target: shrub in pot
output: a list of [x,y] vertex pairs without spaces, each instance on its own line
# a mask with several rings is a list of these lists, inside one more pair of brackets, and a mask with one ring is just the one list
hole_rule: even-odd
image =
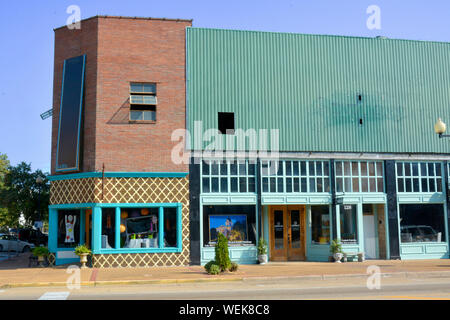
[[75,254],[79,256],[80,258],[81,266],[82,268],[86,268],[87,258],[91,253],[91,250],[87,247],[84,245],[80,245],[75,248]]
[[47,256],[48,256],[49,252],[48,248],[46,247],[38,246],[40,247],[35,247],[32,251],[33,255],[37,257],[38,259],[39,265],[42,266],[42,264]]
[[332,241],[330,245],[330,251],[333,255],[335,262],[340,263],[343,256],[342,250],[342,246],[339,240],[337,239],[336,239]]
[[264,238],[260,238],[258,244],[257,251],[258,249],[258,260],[260,264],[264,264],[267,263],[268,259],[267,254],[267,244]]

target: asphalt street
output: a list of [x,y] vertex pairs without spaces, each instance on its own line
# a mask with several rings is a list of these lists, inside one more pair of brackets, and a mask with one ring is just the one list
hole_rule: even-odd
[[263,300],[306,300],[311,299],[315,300],[326,299],[353,300],[367,299],[372,300],[433,300],[450,299],[450,278],[417,278],[413,279],[399,278],[381,278],[378,289],[371,284],[372,290],[367,287],[367,278],[353,278],[328,280],[286,279],[256,279],[241,281],[223,282],[168,284],[135,285],[121,286],[111,285],[89,286],[71,290],[65,287],[28,287],[4,289],[0,290],[0,300],[7,300],[159,300]]

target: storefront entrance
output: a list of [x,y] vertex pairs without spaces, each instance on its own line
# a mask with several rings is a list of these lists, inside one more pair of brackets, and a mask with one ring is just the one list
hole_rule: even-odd
[[269,206],[269,226],[270,258],[271,261],[296,261],[305,260],[306,219],[305,206]]

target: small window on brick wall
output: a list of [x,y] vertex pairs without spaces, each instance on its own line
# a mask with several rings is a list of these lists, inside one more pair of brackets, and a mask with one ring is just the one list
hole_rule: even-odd
[[156,122],[156,108],[157,104],[156,89],[156,83],[130,83],[130,113],[129,120],[138,122],[141,121],[145,121]]

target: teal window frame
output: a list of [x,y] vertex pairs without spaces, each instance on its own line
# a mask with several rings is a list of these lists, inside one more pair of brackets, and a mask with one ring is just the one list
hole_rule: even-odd
[[[97,236],[92,249],[94,254],[107,254],[130,253],[178,253],[182,251],[182,203],[116,203],[114,204],[98,204],[99,210],[96,212],[94,226],[97,230],[96,231]],[[159,208],[158,215],[158,248],[120,248],[120,214],[122,208],[155,208],[155,207]],[[115,248],[111,249],[101,248],[102,218],[102,208],[115,208]],[[176,222],[177,228],[177,243],[176,247],[164,247],[164,208],[177,208]]]
[[[271,165],[270,160],[261,160],[261,179],[262,193],[267,195],[268,194],[280,193],[287,194],[304,194],[308,193],[325,194],[330,194],[330,160],[296,160],[279,160],[279,166],[277,172],[269,172],[272,170],[265,170],[265,168],[270,168]],[[298,174],[294,174],[294,166],[298,164]],[[319,183],[321,181],[322,191],[317,191]],[[294,185],[298,178],[298,192],[294,186]],[[306,183],[306,188],[302,188],[302,178]],[[267,178],[267,191],[265,191],[265,182]],[[304,174],[302,174],[302,164],[305,168]],[[314,190],[312,190],[312,181],[314,186]],[[320,168],[320,174],[316,174]],[[275,181],[276,182],[272,185],[271,181]],[[290,166],[290,173],[287,171]],[[280,185],[282,186],[282,190],[279,189]],[[325,167],[327,168],[327,172],[325,172]],[[273,185],[276,187],[273,190]],[[289,184],[291,187],[287,188]]]
[[[256,172],[257,168],[256,161],[246,160],[224,160],[204,159],[201,161],[200,170],[201,175],[200,186],[201,194],[253,194],[257,194],[257,189]],[[213,179],[217,179],[218,183],[218,192],[212,192]],[[232,179],[237,179],[237,191],[232,191],[232,187],[231,185]],[[236,163],[237,168],[235,174],[231,172],[231,166],[232,162]],[[254,185],[254,191],[249,191],[250,180],[253,179]],[[204,181],[208,181],[209,185],[209,189],[204,192]],[[227,183],[227,187],[222,189],[222,179],[226,179]],[[240,182],[243,178],[245,185],[245,191],[242,191]],[[254,174],[249,174],[249,168],[252,164]],[[217,173],[213,173],[212,168],[217,164]],[[241,173],[241,165],[245,165],[245,173]],[[208,168],[208,174],[203,174],[206,165]],[[222,170],[222,166],[227,169],[225,173]],[[210,161],[210,164],[206,163]]]
[[[444,190],[443,171],[444,170],[443,163],[438,161],[397,161],[395,165],[396,183],[397,193],[403,194],[420,193],[437,193],[442,194]],[[418,179],[418,190],[414,188],[414,179]],[[432,165],[434,174],[430,174],[430,165]],[[407,191],[407,182],[410,182],[410,191]],[[423,182],[426,182],[426,190],[423,190]],[[414,165],[417,165],[417,174],[415,174]],[[435,190],[430,192],[432,184]],[[403,183],[403,188],[400,188],[400,183]],[[439,174],[437,174],[437,169],[439,166]]]
[[[339,160],[335,162],[335,179],[336,193],[340,194],[349,193],[385,193],[385,188],[384,165],[383,161],[353,160]],[[375,190],[371,189],[370,179],[375,179]],[[367,181],[367,191],[363,191],[363,185],[364,181]],[[370,173],[370,167],[373,163],[374,171],[372,176]],[[342,190],[338,188],[340,179],[341,181]],[[345,168],[348,164],[349,169],[347,173]],[[354,164],[356,164],[356,170],[354,170]],[[346,181],[349,181],[349,185],[346,185]],[[341,173],[339,173],[339,166],[341,169]]]

